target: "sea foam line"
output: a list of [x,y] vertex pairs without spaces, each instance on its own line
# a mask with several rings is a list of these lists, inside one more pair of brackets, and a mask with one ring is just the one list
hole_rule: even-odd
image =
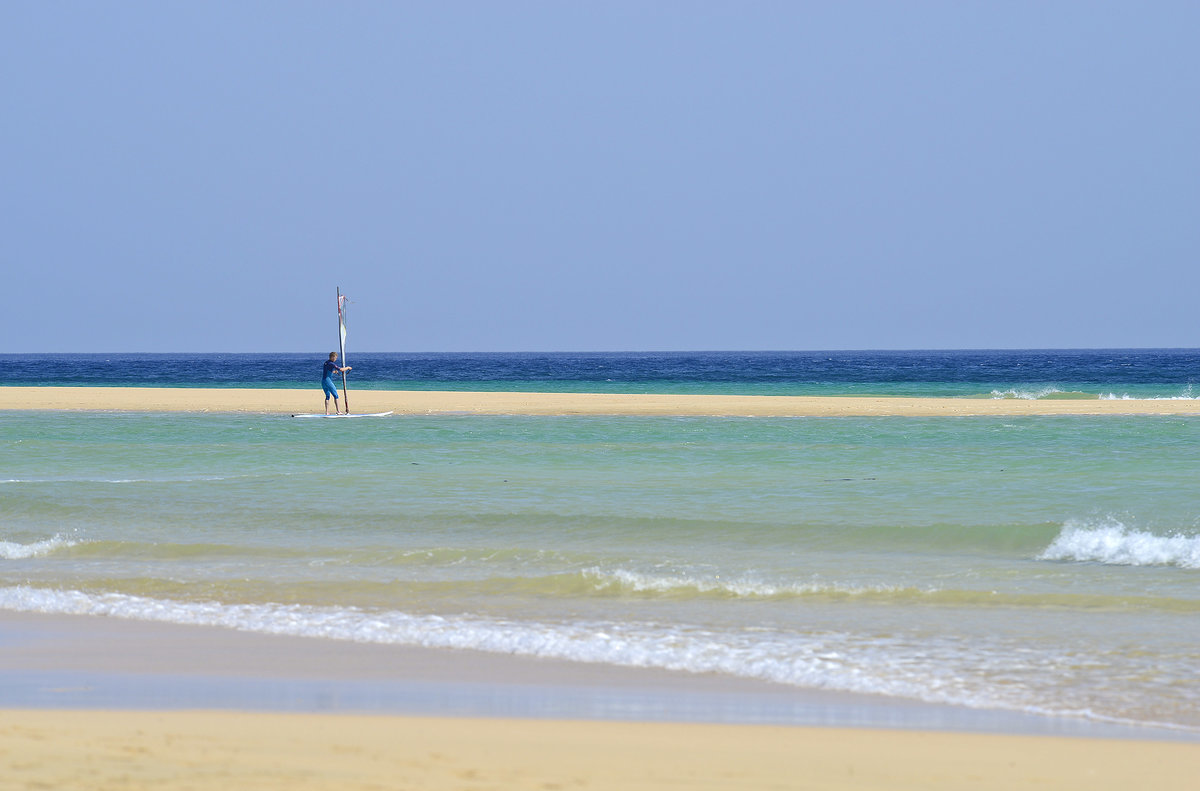
[[[1193,394],[1193,387],[1190,382],[1181,394],[1176,396],[1159,396],[1147,398],[1143,400],[1197,400],[1198,397]],[[1118,395],[1114,392],[1099,395],[1101,400],[1133,400],[1136,398],[1128,394]]]
[[987,588],[951,588],[880,585],[855,585],[819,582],[779,584],[739,578],[654,575],[619,569],[605,571],[593,568],[582,572],[583,579],[598,592],[620,595],[643,595],[682,599],[705,597],[710,598],[783,600],[787,599],[852,600],[868,603],[892,604],[899,602],[912,606],[1034,607],[1041,609],[1052,607],[1113,610],[1156,609],[1177,612],[1200,612],[1200,602],[1169,597],[1091,594],[1064,592],[1002,592]]
[[460,649],[632,667],[654,668],[697,673],[717,673],[806,687],[886,695],[964,705],[1028,709],[1030,701],[996,699],[957,676],[949,660],[963,648],[947,646],[938,661],[931,661],[930,646],[907,646],[893,639],[828,632],[801,634],[756,630],[717,632],[696,627],[603,621],[559,623],[511,620],[470,615],[441,616],[306,605],[187,602],[114,593],[100,594],[19,586],[0,588],[0,610],[117,617],[124,619],[229,628],[240,631],[372,643]]
[[[470,615],[444,616],[305,605],[187,602],[112,593],[100,594],[15,586],[0,588],[0,610],[108,616],[136,620],[220,627],[249,632],[434,648],[450,648],[632,667],[655,668],[695,673],[717,673],[805,687],[890,696],[980,708],[996,708],[1134,724],[1139,721],[1095,711],[1093,705],[1061,700],[1047,706],[1047,691],[1061,688],[1054,678],[1044,678],[1046,669],[1072,664],[1052,651],[1034,651],[945,636],[914,643],[901,637],[833,632],[798,633],[757,629],[719,631],[687,626],[603,621],[558,623],[511,620]],[[1034,688],[1012,683],[995,686],[987,677],[1000,672],[1007,678],[1029,672]],[[1160,723],[1166,727],[1192,728],[1186,724]]]
[[640,593],[685,594],[690,592],[752,598],[776,598],[818,595],[837,596],[865,596],[907,593],[916,595],[937,593],[936,589],[900,588],[888,585],[856,586],[822,583],[775,584],[745,578],[699,577],[688,575],[677,576],[648,574],[624,569],[605,570],[591,567],[582,573],[598,589],[612,588]]
[[1155,401],[1159,400],[1168,401],[1195,400],[1200,400],[1200,398],[1191,395],[1169,396],[1151,396],[1145,397],[1126,394],[1117,395],[1116,393],[1110,392],[1110,393],[1098,395],[1100,400],[1138,400]]
[[1118,521],[1113,520],[1099,525],[1092,525],[1068,522],[1053,542],[1037,558],[1041,560],[1096,562],[1109,565],[1142,566],[1175,566],[1187,569],[1200,569],[1200,536],[1178,535],[1163,536],[1131,529]]

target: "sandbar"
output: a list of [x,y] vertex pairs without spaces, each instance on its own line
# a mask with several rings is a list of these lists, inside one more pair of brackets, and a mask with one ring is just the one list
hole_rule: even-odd
[[[831,417],[906,416],[1139,415],[1200,415],[1200,399],[1021,399],[842,396],[765,396],[689,394],[621,394],[453,391],[399,391],[363,389],[350,392],[351,411],[358,413],[391,412],[397,415],[571,415],[626,416]],[[0,410],[55,410],[288,414],[323,412],[324,406],[321,391],[292,389],[119,387],[52,387],[0,386]]]

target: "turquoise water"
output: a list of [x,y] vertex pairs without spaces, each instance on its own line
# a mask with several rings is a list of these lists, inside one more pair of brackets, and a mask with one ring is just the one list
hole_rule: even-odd
[[451,647],[764,678],[780,683],[1106,720],[1168,724],[1200,732],[1200,504],[1194,494],[1200,467],[1200,419],[1155,417],[899,418],[398,417],[372,421],[295,421],[280,417],[93,413],[9,413],[0,415],[0,606],[11,610],[90,613],[338,639]]

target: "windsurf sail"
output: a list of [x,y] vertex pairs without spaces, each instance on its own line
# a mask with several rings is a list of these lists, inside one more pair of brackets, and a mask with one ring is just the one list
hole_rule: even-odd
[[[337,295],[339,334],[339,348],[340,366],[344,368],[347,364],[345,352],[345,342],[347,333],[346,326],[346,307],[350,300],[346,295],[342,295],[338,286]],[[348,392],[346,373],[342,370],[343,394],[346,413],[349,413]]]

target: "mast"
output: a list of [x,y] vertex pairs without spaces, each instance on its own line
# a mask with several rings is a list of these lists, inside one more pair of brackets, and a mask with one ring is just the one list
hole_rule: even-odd
[[[339,355],[341,362],[341,367],[346,367],[345,352],[345,343],[346,331],[345,322],[344,299],[340,292],[340,286],[337,290],[338,319],[339,329]],[[348,391],[346,375],[344,369],[342,372],[343,392],[346,414],[349,414]]]

